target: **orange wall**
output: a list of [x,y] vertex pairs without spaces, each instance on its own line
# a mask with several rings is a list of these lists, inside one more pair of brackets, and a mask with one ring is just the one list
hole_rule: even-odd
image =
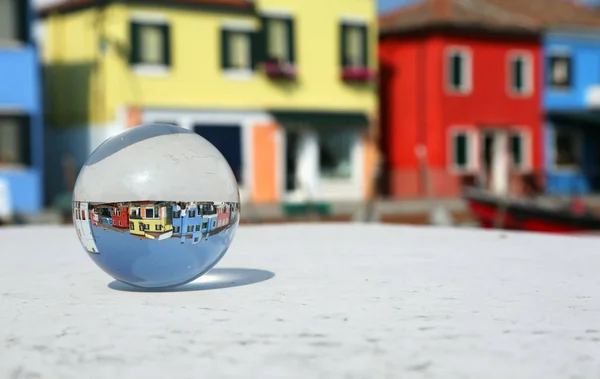
[[277,158],[277,134],[279,130],[278,124],[272,124],[264,125],[255,125],[252,133],[253,161],[254,178],[253,182],[254,186],[252,196],[253,203],[274,203],[278,201],[277,194],[277,167],[276,162]]

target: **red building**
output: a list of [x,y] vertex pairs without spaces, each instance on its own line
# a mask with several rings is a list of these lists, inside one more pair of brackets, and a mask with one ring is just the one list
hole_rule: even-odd
[[536,21],[519,13],[516,8],[529,0],[425,0],[419,3],[382,15],[380,19],[380,36],[379,53],[381,69],[380,88],[381,118],[387,179],[387,191],[394,199],[426,196],[453,197],[459,196],[462,183],[467,179],[481,183],[498,192],[518,189],[524,177],[541,167],[541,84],[538,69],[541,65],[541,42],[540,27]]
[[128,208],[126,207],[112,207],[111,210],[112,225],[115,227],[124,228],[129,228]]
[[217,209],[217,228],[224,227],[228,225],[230,221],[230,206],[228,205],[222,205],[224,206],[219,206]]

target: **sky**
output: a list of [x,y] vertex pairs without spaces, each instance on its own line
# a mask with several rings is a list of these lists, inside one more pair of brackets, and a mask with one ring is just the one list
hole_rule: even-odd
[[378,10],[381,14],[381,12],[385,12],[392,9],[400,6],[404,6],[415,2],[420,0],[379,0],[378,3]]
[[[403,5],[409,4],[419,0],[378,0],[378,8],[379,12],[384,12],[393,8]],[[33,0],[33,3],[37,6],[43,6],[63,1],[64,0]]]

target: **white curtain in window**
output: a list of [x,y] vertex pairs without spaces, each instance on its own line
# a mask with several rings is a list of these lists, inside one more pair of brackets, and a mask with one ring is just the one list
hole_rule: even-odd
[[347,44],[348,60],[351,66],[358,66],[362,65],[362,59],[363,35],[360,28],[348,28]]
[[16,11],[16,1],[26,1],[24,0],[0,0],[0,40],[15,40],[18,36],[18,32],[17,28],[18,24],[18,20],[15,19]]
[[235,68],[249,68],[249,56],[250,52],[249,49],[249,45],[247,36],[240,34],[231,34],[230,47],[231,51],[230,52],[232,59],[232,63]]
[[140,45],[141,51],[141,58],[144,63],[155,64],[163,63],[163,37],[162,30],[157,26],[145,26],[141,28],[140,35],[141,41]]
[[0,118],[0,164],[5,163],[21,163],[22,158],[20,150],[22,145],[21,142],[21,138],[18,121],[14,118]]
[[271,57],[279,60],[286,61],[287,59],[287,31],[286,24],[284,20],[270,20],[269,47],[269,52]]

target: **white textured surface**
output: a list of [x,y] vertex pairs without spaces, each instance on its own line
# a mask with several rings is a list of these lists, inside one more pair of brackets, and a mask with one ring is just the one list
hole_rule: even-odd
[[74,191],[74,200],[90,202],[123,202],[139,200],[239,202],[237,183],[231,169],[222,154],[210,143],[197,134],[170,134],[149,138],[133,144],[93,164],[84,166],[78,176]]
[[0,229],[0,378],[240,378],[545,378],[600,378],[600,239],[517,234],[463,230],[334,224],[305,226],[241,226],[231,248],[214,273],[178,292],[158,293],[130,292],[115,284],[84,254],[72,228]]

